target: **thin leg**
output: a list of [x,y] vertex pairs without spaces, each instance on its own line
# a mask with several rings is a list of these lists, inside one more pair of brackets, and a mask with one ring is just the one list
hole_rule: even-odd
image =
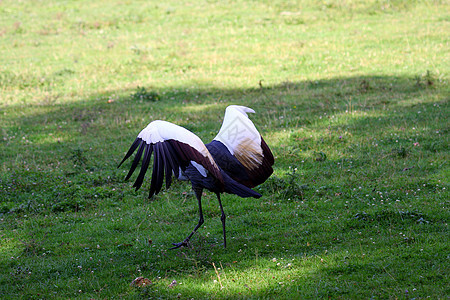
[[176,249],[182,247],[186,247],[189,245],[189,241],[190,239],[197,230],[204,222],[203,214],[202,209],[201,198],[203,190],[202,188],[193,188],[194,191],[196,195],[197,201],[198,199],[199,213],[199,219],[198,223],[193,230],[185,240],[179,243],[171,243],[175,246],[169,249],[169,250]]
[[225,247],[226,249],[226,233],[225,224],[226,216],[224,212],[219,193],[215,194],[217,195],[218,201],[220,206],[221,212],[222,213],[221,218],[223,229],[224,249]]

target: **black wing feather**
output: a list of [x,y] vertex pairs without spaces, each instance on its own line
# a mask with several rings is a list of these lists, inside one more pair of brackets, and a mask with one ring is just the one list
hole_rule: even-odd
[[128,159],[140,144],[142,141],[142,139],[138,138],[137,137],[133,143],[125,156],[118,166],[118,168],[122,165],[124,161]]
[[[164,143],[160,143],[162,144],[159,144],[159,148],[162,162],[163,168],[162,168],[166,173],[166,181],[168,176],[170,181],[171,173],[168,167],[170,167],[167,161],[167,157],[165,157],[169,154],[165,152],[165,150]],[[160,175],[163,177],[164,177],[164,173],[163,173]],[[166,183],[167,185],[167,180]],[[169,184],[170,186],[170,183]]]
[[158,194],[161,189],[163,181],[164,175],[164,168],[163,159],[162,157],[160,144],[159,142],[154,145],[155,150],[153,169],[151,182],[150,193],[149,192],[150,198],[154,194]]
[[147,170],[151,159],[152,150],[153,146],[150,144],[146,144],[145,151],[141,167],[139,174],[133,186],[134,187],[136,188],[136,191],[141,187]]
[[143,150],[144,150],[146,143],[142,141],[134,159],[131,167],[125,179],[126,180],[128,180],[134,172],[141,158]]
[[173,141],[169,140],[168,143],[164,143],[165,147],[166,147],[167,151],[170,155],[169,154],[169,159],[171,163],[172,169],[177,179],[178,177],[179,179],[179,171],[181,164],[178,155],[173,146],[171,143]]
[[[191,160],[189,159],[188,159],[180,145],[182,145],[181,144],[175,141],[174,141],[171,143],[176,153],[178,153],[180,160],[186,162]],[[186,163],[183,167],[187,166],[188,163]]]
[[164,160],[165,172],[165,176],[166,188],[167,190],[170,186],[172,181],[172,171],[174,168],[171,158],[171,154],[168,149],[167,147],[167,143],[163,143],[161,144],[162,148],[162,152]]

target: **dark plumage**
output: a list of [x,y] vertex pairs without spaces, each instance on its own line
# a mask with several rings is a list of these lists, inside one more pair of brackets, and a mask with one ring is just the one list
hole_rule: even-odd
[[172,180],[172,174],[179,179],[186,179],[190,181],[197,198],[199,207],[199,220],[197,225],[185,240],[179,243],[174,243],[173,249],[188,245],[189,240],[196,231],[204,222],[201,201],[203,188],[213,192],[217,195],[222,215],[221,217],[223,228],[224,247],[226,247],[225,215],[220,197],[221,193],[235,194],[241,197],[253,197],[258,198],[262,195],[250,189],[266,181],[273,171],[274,158],[269,148],[246,114],[255,112],[251,109],[243,106],[232,106],[227,107],[222,126],[217,136],[210,143],[205,145],[195,134],[177,125],[163,121],[154,121],[141,131],[118,167],[138,149],[125,180],[128,180],[136,169],[142,157],[141,169],[133,186],[137,190],[141,187],[152,156],[154,154],[152,176],[149,197],[159,193],[165,178],[166,188],[170,187]]

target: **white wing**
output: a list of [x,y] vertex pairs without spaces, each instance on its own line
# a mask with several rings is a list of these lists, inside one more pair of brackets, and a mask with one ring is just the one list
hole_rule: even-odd
[[270,150],[251,120],[248,117],[247,113],[255,113],[255,111],[247,107],[243,106],[231,105],[226,108],[224,119],[222,126],[214,140],[218,141],[225,145],[231,154],[235,156],[240,163],[244,166],[253,182],[254,186],[263,182],[271,175],[273,171],[271,166],[274,164],[274,159]]
[[133,186],[139,189],[143,182],[144,177],[149,165],[152,153],[154,153],[153,169],[151,182],[150,197],[154,194],[158,194],[162,186],[165,172],[166,187],[170,187],[172,173],[179,177],[180,171],[185,169],[189,163],[194,162],[199,165],[192,164],[198,169],[200,173],[204,174],[206,169],[223,184],[223,179],[220,170],[204,144],[195,134],[184,128],[169,122],[157,120],[150,123],[146,128],[141,131],[125,156],[119,166],[132,155],[139,146],[139,148],[126,178],[128,180],[135,170],[144,152],[140,172]]
[[222,126],[217,135],[214,139],[224,144],[230,152],[232,154],[248,169],[252,169],[261,164],[263,157],[261,145],[261,137],[253,123],[248,117],[247,113],[255,113],[255,111],[247,107],[234,105],[226,107],[226,110]]

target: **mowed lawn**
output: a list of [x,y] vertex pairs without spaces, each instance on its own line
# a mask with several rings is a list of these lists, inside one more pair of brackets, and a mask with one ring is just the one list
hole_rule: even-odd
[[[247,299],[299,299],[303,298],[364,299],[446,299],[449,295],[449,112],[449,5],[447,1],[392,1],[370,0],[327,1],[0,1],[0,299],[112,299],[116,298]],[[205,223],[191,240],[191,247],[168,251],[173,242],[181,242],[198,222],[197,202],[188,182],[177,182],[154,198],[148,199],[150,173],[140,191],[124,180],[131,162],[116,168],[140,130],[153,120],[160,119],[176,123],[196,133],[205,143],[213,139],[220,128],[225,108],[232,103],[252,107],[257,113],[250,116],[275,155],[274,175],[255,190],[264,195],[259,199],[223,195],[222,200],[227,217],[228,245],[223,249],[220,210],[215,195],[208,192],[203,196]],[[144,286],[132,281],[138,277],[146,278]]]

